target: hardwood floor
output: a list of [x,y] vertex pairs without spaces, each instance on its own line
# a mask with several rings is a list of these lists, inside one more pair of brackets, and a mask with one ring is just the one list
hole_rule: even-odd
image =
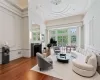
[[36,65],[36,58],[34,57],[29,59],[27,58],[22,58],[12,61],[9,63],[4,65],[0,65],[0,80],[61,80],[50,76],[48,76],[34,71],[29,70],[32,68],[32,67]]

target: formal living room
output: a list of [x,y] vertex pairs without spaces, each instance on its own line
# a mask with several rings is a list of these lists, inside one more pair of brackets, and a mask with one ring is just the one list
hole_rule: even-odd
[[0,80],[100,80],[100,36],[99,34],[100,30],[100,26],[99,22],[100,18],[100,0],[0,0],[0,53]]

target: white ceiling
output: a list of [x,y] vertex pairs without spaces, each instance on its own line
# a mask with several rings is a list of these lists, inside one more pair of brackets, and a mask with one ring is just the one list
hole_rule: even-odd
[[18,7],[22,9],[24,9],[28,7],[28,0],[6,0]]
[[94,1],[92,0],[61,0],[61,3],[59,5],[55,5],[51,3],[51,0],[32,0],[28,1],[30,2],[30,8],[33,13],[35,12],[36,13],[41,16],[43,16],[41,17],[45,19],[43,20],[49,20],[61,18],[71,16],[80,14],[84,14],[86,11],[91,1]]

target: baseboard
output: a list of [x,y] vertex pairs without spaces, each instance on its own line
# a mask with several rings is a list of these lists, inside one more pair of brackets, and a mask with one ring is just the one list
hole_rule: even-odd
[[1,65],[3,63],[1,62],[0,62]]

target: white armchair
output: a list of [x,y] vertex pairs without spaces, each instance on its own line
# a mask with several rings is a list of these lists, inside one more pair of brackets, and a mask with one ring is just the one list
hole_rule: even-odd
[[89,77],[93,76],[96,72],[97,66],[97,59],[95,54],[91,54],[91,57],[90,55],[86,57],[86,61],[82,62],[84,61],[80,62],[82,61],[78,59],[75,59],[72,61],[73,65],[72,67],[73,71],[80,75],[85,77]]

